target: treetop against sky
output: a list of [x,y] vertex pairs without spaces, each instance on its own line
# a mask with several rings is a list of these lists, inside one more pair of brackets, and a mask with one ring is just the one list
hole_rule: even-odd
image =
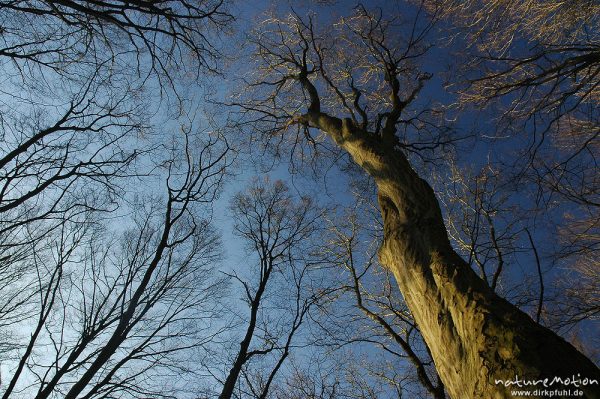
[[390,398],[394,397],[451,398],[518,397],[517,389],[548,389],[561,398],[580,390],[585,397],[599,397],[598,344],[598,155],[600,50],[599,6],[590,1],[556,2],[521,0],[513,2],[433,0],[355,3],[343,1],[266,2],[194,1],[21,1],[0,1],[0,395],[4,398]]

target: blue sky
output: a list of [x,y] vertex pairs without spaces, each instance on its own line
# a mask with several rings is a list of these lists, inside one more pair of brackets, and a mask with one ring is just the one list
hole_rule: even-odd
[[[247,57],[253,50],[247,43],[248,30],[263,19],[265,12],[270,11],[283,16],[292,10],[302,16],[313,10],[318,25],[328,25],[342,16],[350,14],[356,3],[349,1],[315,2],[306,0],[299,2],[284,1],[240,2],[231,6],[237,19],[233,33],[218,38],[224,56],[222,75],[203,75],[200,82],[194,82],[195,77],[184,75],[176,86],[176,91],[183,99],[183,116],[172,92],[161,93],[156,81],[147,80],[143,90],[131,94],[143,107],[145,121],[153,127],[146,131],[142,129],[124,143],[123,148],[130,151],[137,146],[157,146],[148,157],[139,160],[138,170],[152,170],[152,174],[121,182],[125,200],[116,211],[104,220],[114,238],[130,227],[133,199],[144,201],[152,197],[165,199],[165,163],[172,156],[168,151],[179,138],[182,127],[194,126],[200,136],[221,134],[238,148],[219,197],[207,212],[222,237],[224,257],[217,267],[222,271],[249,271],[257,260],[245,250],[245,244],[233,232],[233,222],[229,206],[232,196],[245,189],[254,178],[268,176],[272,181],[280,179],[287,183],[295,197],[309,196],[332,217],[355,205],[351,182],[357,176],[344,173],[346,158],[335,161],[326,158],[314,171],[298,162],[299,168],[293,168],[287,155],[275,159],[268,150],[255,147],[252,152],[247,152],[247,133],[228,127],[228,119],[235,109],[221,105],[242,87],[241,78],[256,68]],[[553,295],[554,281],[564,278],[568,264],[553,261],[551,256],[559,244],[558,233],[567,213],[578,214],[579,210],[569,204],[537,203],[535,186],[505,179],[502,188],[507,190],[506,213],[493,216],[497,231],[509,228],[509,234],[515,234],[515,253],[506,256],[501,290],[516,299],[524,293],[533,295],[533,301],[523,307],[532,316],[535,312],[538,287],[535,257],[523,229],[530,229],[540,257],[548,296]],[[459,176],[467,176],[466,183],[472,183],[481,169],[490,162],[497,171],[522,161],[518,150],[532,143],[530,125],[518,132],[509,132],[497,127],[497,113],[491,108],[467,107],[459,112],[452,109],[448,115],[456,136],[461,138],[454,148],[448,148],[443,155],[450,155],[459,167],[471,170],[472,176],[464,170]],[[3,64],[6,68],[0,100],[2,109],[27,121],[34,108],[15,100],[16,93],[36,102],[41,120],[51,120],[68,102],[66,94],[76,89],[51,78],[43,89],[50,93],[42,101],[38,92],[19,92],[19,74],[7,64]],[[420,94],[416,105],[438,103],[449,108],[458,98],[444,84],[457,78],[456,71],[463,60],[457,54],[466,45],[457,40],[448,47],[435,45],[421,61],[421,69],[434,75]],[[440,158],[438,163],[421,163],[414,157],[414,166],[441,194],[452,182],[446,161]],[[370,1],[364,5],[371,9],[381,8],[383,18],[399,12],[410,19],[417,10],[400,2]],[[564,333],[569,339],[575,334],[592,349],[598,336],[598,323],[588,321]],[[356,344],[353,348],[358,361],[392,359],[366,344]],[[227,306],[243,313],[246,309],[240,298],[240,288],[233,281]],[[328,357],[328,352],[313,349],[298,352],[299,363],[308,363],[313,352]],[[435,42],[449,26],[441,24],[442,32],[432,30],[431,39]],[[339,303],[351,313],[352,300],[347,299]],[[327,275],[331,282],[344,278],[344,273]],[[381,276],[371,276],[366,283],[379,284]],[[373,217],[361,208],[362,217]],[[343,352],[339,356],[351,356],[353,351]],[[363,232],[363,240],[368,241],[368,232]],[[365,255],[361,254],[358,261],[364,262]],[[3,374],[9,374],[3,364]],[[228,321],[233,315],[225,315]],[[235,347],[235,338],[230,344]]]

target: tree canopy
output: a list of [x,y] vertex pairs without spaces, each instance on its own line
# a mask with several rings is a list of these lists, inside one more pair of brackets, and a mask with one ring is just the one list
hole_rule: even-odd
[[594,2],[413,0],[365,3],[318,1],[244,4],[234,1],[0,0],[0,395],[4,398],[330,398],[500,398],[534,394],[539,388],[565,398],[577,389],[583,397],[600,397],[598,339],[599,281],[598,181],[600,49],[600,7]]

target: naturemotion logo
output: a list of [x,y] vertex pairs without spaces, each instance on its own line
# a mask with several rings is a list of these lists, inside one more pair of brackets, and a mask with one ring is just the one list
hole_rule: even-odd
[[496,385],[502,384],[506,387],[536,387],[538,386],[546,388],[556,385],[571,386],[577,388],[592,385],[599,385],[599,381],[596,379],[582,378],[580,374],[577,374],[577,377],[573,376],[569,377],[560,377],[556,376],[552,378],[546,378],[535,380],[522,379],[517,376],[510,380],[504,380],[496,379],[495,382]]

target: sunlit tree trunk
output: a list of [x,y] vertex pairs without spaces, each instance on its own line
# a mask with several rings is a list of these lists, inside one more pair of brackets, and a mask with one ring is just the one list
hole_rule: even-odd
[[[432,354],[437,370],[452,398],[500,398],[511,397],[510,390],[520,389],[517,385],[505,386],[504,381],[549,379],[548,383],[555,377],[600,380],[598,368],[571,345],[551,331],[541,326],[513,305],[496,295],[453,250],[448,239],[438,202],[431,187],[416,174],[403,154],[388,144],[381,138],[355,127],[349,119],[343,120],[329,116],[313,109],[306,114],[296,118],[296,122],[318,128],[328,133],[336,143],[350,154],[354,161],[373,177],[377,185],[379,202],[384,223],[384,239],[379,252],[381,262],[391,270]],[[598,384],[579,387],[590,398],[600,397]],[[553,388],[570,388],[554,384]],[[540,382],[535,388],[544,388]]]
[[[414,171],[405,155],[408,150],[423,156],[427,148],[440,148],[446,138],[440,113],[417,99],[421,90],[433,76],[420,70],[414,64],[430,47],[423,39],[436,22],[414,22],[404,38],[399,33],[403,25],[359,6],[354,16],[340,20],[332,31],[318,31],[311,16],[305,19],[295,14],[285,19],[276,19],[262,27],[256,40],[257,54],[262,74],[254,87],[260,87],[258,99],[239,106],[252,115],[251,125],[270,127],[265,137],[276,137],[295,124],[300,128],[292,139],[295,146],[302,134],[317,147],[310,129],[318,129],[327,135],[375,180],[384,227],[384,238],[379,253],[381,263],[392,271],[407,304],[429,348],[438,373],[451,398],[512,398],[512,390],[550,389],[557,398],[567,390],[581,389],[587,398],[600,398],[600,370],[588,359],[555,333],[537,323],[518,308],[496,294],[451,247],[438,202],[432,188]],[[569,383],[543,387],[552,383],[555,377],[569,379]],[[290,91],[294,84],[303,90],[296,92]],[[340,40],[326,41],[332,35]]]

